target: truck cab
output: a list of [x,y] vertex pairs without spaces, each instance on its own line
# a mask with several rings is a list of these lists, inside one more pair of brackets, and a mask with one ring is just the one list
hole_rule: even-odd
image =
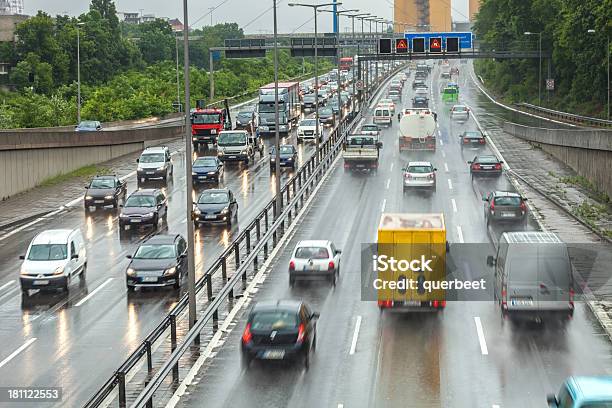
[[192,143],[194,150],[198,150],[200,145],[208,146],[216,144],[218,135],[224,130],[231,130],[232,126],[231,119],[229,114],[229,110],[226,100],[224,109],[216,108],[196,108],[191,114]]
[[241,161],[248,165],[254,160],[256,147],[254,143],[254,138],[247,132],[243,130],[234,130],[232,131],[222,131],[219,136],[217,142],[217,156],[222,162],[231,161]]

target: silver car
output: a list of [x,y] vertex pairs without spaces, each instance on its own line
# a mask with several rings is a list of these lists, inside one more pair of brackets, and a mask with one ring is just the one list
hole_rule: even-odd
[[436,173],[437,169],[429,162],[421,161],[419,162],[409,162],[407,166],[403,170],[403,191],[405,192],[411,188],[426,188],[435,191],[436,189]]
[[450,113],[450,115],[451,119],[455,119],[459,121],[467,121],[469,118],[469,109],[467,106],[463,105],[455,105],[451,108]]
[[334,287],[340,271],[341,252],[331,241],[325,240],[306,240],[298,242],[292,254],[289,264],[289,280],[290,286],[294,286],[296,279],[304,280],[315,279],[327,279]]

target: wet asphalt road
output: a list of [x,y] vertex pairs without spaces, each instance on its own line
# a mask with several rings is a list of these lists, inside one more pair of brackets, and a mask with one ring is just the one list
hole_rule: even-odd
[[[129,296],[125,286],[125,270],[129,261],[125,256],[133,253],[140,242],[155,231],[148,228],[119,235],[117,211],[112,209],[97,209],[86,214],[81,203],[53,217],[0,242],[0,338],[3,346],[0,352],[0,387],[23,386],[63,386],[63,401],[55,406],[80,407],[110,376],[178,301],[182,293],[169,289],[139,291]],[[85,236],[88,252],[88,267],[86,279],[81,282],[77,279],[72,282],[69,293],[31,291],[29,296],[22,296],[19,286],[20,255],[24,254],[31,239],[42,229],[80,228]],[[238,220],[230,229],[224,226],[203,226],[197,229],[195,237],[196,278],[200,277],[240,231],[240,225],[248,225],[273,196],[275,187],[274,175],[269,169],[267,150],[274,140],[267,138],[265,156],[256,155],[256,162],[249,167],[242,164],[227,163],[221,184],[234,192],[239,205]],[[158,231],[186,234],[185,195],[184,151],[173,155],[174,175],[167,185],[156,181],[141,183],[141,187],[162,187],[168,197],[168,218],[158,227]],[[300,167],[314,152],[314,144],[296,144],[296,126],[290,136],[281,142],[293,143],[298,149],[298,163]],[[281,184],[293,175],[291,169],[281,169]],[[134,175],[128,179],[128,194],[138,187]],[[198,184],[193,191],[194,197],[201,191],[212,186]],[[214,154],[214,150],[202,150],[192,156]],[[328,136],[329,128],[325,128],[324,139]]]
[[[303,299],[322,315],[317,324],[317,348],[308,371],[298,365],[254,363],[248,370],[241,366],[239,344],[245,316],[241,318],[223,347],[196,378],[197,385],[190,387],[178,406],[185,407],[464,407],[541,407],[546,405],[546,393],[557,391],[564,378],[571,374],[612,375],[612,347],[584,304],[577,302],[574,319],[565,326],[554,324],[515,325],[501,322],[499,308],[491,301],[470,301],[450,302],[442,314],[380,313],[376,303],[360,301],[360,255],[362,243],[374,242],[381,212],[444,212],[448,238],[451,243],[479,243],[483,268],[472,270],[473,278],[483,277],[490,280],[492,271],[484,266],[486,255],[494,253],[494,243],[503,230],[521,230],[522,226],[495,226],[488,231],[483,217],[482,193],[495,189],[514,190],[507,177],[471,180],[467,162],[480,151],[461,148],[457,136],[461,131],[477,129],[473,118],[463,124],[449,121],[448,110],[437,93],[439,70],[436,66],[430,77],[441,133],[435,154],[400,154],[396,148],[397,122],[383,133],[381,166],[375,175],[344,173],[341,159],[291,238],[274,263],[255,300],[274,299]],[[335,289],[323,282],[297,285],[292,289],[288,285],[287,264],[294,245],[301,239],[331,239],[342,251],[341,276]],[[420,158],[432,161],[439,170],[437,191],[432,194],[402,194],[400,170],[407,161]],[[460,76],[461,98],[472,106],[477,116],[489,108],[465,77]],[[404,88],[403,103],[408,105],[412,92],[409,86]],[[501,126],[495,115],[488,118],[486,126]],[[531,230],[539,228],[531,218],[526,228]]]

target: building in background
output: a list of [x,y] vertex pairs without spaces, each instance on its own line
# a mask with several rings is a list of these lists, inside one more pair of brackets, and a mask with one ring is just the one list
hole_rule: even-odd
[[0,15],[22,15],[24,8],[23,0],[0,0]]
[[475,15],[479,10],[481,1],[479,0],[469,0],[469,17],[471,22],[475,22]]
[[394,0],[394,18],[395,22],[394,29],[397,32],[414,31],[452,31],[451,4],[451,0]]
[[184,28],[184,26],[180,20],[178,19],[172,19],[168,21],[172,28],[173,32],[182,32]]

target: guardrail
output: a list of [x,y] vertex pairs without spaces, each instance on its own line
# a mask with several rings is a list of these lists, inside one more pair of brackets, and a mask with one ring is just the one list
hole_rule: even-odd
[[[188,307],[188,294],[183,295],[177,304],[151,333],[144,340],[83,407],[88,408],[101,407],[116,389],[118,393],[118,406],[122,408],[127,406],[127,375],[146,358],[148,380],[132,406],[137,407],[152,406],[152,396],[172,371],[173,384],[179,381],[179,360],[193,343],[198,343],[201,333],[205,326],[211,323],[214,332],[218,331],[219,309],[226,300],[231,301],[235,298],[234,291],[239,282],[246,283],[249,272],[256,273],[260,265],[268,258],[272,248],[276,246],[288,226],[301,209],[325,171],[331,166],[342,146],[342,142],[361,117],[352,113],[342,121],[320,148],[320,163],[316,166],[316,154],[312,155],[309,159],[281,189],[282,213],[276,214],[275,198],[271,199],[265,207],[216,260],[196,283],[196,297],[206,290],[207,305],[205,309],[198,317],[196,324],[184,337],[182,343],[178,346],[177,317]],[[153,344],[167,338],[169,329],[171,356],[154,374],[153,365]],[[220,271],[223,286],[217,293],[213,293],[213,279]],[[233,266],[234,274],[230,278],[228,272]]]
[[554,118],[559,119],[563,121],[585,125],[596,127],[611,128],[612,126],[612,121],[608,120],[584,116],[550,109],[527,103],[516,103],[515,105],[518,107],[531,112],[538,113]]

